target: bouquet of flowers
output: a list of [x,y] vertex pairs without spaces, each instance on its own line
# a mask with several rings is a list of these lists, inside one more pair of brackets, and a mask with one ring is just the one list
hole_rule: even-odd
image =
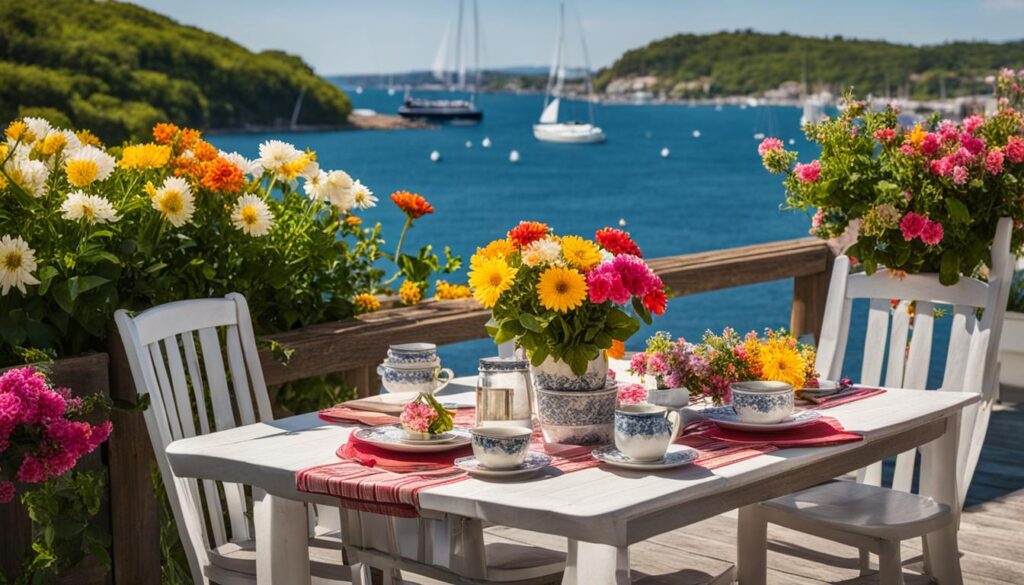
[[[943,284],[956,284],[961,274],[969,274],[986,261],[999,217],[1011,217],[1019,226],[1024,220],[1024,198],[1019,187],[1024,179],[1024,125],[1019,107],[1024,98],[1024,71],[1003,70],[996,79],[998,110],[992,116],[972,115],[958,123],[936,117],[907,129],[898,125],[896,106],[873,112],[865,103],[846,96],[838,117],[805,124],[804,131],[809,140],[821,146],[820,159],[796,165],[797,153],[785,150],[779,138],[766,138],[758,148],[765,167],[772,173],[785,174],[786,204],[792,208],[814,211],[811,233],[827,239],[841,235],[849,228],[856,229],[857,241],[846,253],[860,262],[869,274],[884,266],[893,272],[938,272]],[[1024,243],[1024,232],[1016,230],[1013,239],[1013,250],[1019,253]]]
[[110,436],[112,426],[109,421],[94,426],[82,419],[92,407],[91,401],[73,397],[68,389],[51,387],[42,373],[30,366],[6,371],[0,378],[0,504],[10,502],[15,494],[15,481],[24,484],[39,484],[64,475],[73,469],[80,458],[94,450]]
[[626,232],[610,228],[599,229],[593,241],[576,235],[556,236],[547,225],[537,222],[521,222],[503,238],[487,244],[472,257],[469,284],[475,299],[493,312],[487,329],[498,344],[512,340],[527,351],[533,365],[538,366],[548,358],[568,364],[575,375],[582,375],[590,362],[612,347],[615,340],[624,341],[639,329],[638,319],[625,311],[630,307],[636,316],[649,323],[653,314],[661,315],[668,304],[664,285],[642,258],[640,249]]
[[763,337],[752,331],[743,337],[732,328],[725,328],[720,335],[708,330],[699,344],[692,344],[681,338],[673,341],[668,333],[660,332],[648,340],[646,352],[632,356],[630,372],[644,377],[653,375],[659,388],[687,388],[692,396],[708,396],[717,404],[729,401],[730,384],[739,381],[760,380],[785,382],[797,389],[817,384],[818,374],[814,371],[815,353],[813,347],[799,342],[784,330],[765,329]]
[[400,417],[401,426],[411,432],[426,434],[439,434],[451,431],[454,427],[453,417],[454,413],[443,407],[431,394],[423,392],[418,394],[416,398],[404,407]]

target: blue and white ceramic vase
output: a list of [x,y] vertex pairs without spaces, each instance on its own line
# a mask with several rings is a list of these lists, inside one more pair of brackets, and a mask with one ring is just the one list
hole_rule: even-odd
[[578,376],[566,362],[548,357],[538,366],[530,365],[534,389],[540,389],[558,391],[577,392],[596,391],[604,389],[606,385],[608,372],[608,361],[604,352],[600,352],[600,356],[588,363],[585,373]]
[[580,445],[605,444],[613,442],[613,426],[618,396],[618,387],[614,381],[610,381],[603,389],[596,391],[563,391],[540,389],[535,390],[537,402],[538,418],[546,442]]

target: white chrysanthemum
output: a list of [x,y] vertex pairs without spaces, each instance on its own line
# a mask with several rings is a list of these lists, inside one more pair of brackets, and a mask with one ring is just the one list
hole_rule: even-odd
[[66,220],[77,221],[82,220],[91,224],[111,223],[120,220],[114,207],[108,200],[101,196],[87,194],[80,190],[68,194],[61,206],[62,216]]
[[316,176],[322,172],[320,166],[317,162],[313,160],[309,160],[309,161],[301,171],[298,175],[305,179]]
[[170,223],[175,227],[180,227],[189,221],[195,212],[194,197],[190,185],[181,177],[168,177],[152,198],[152,206]]
[[378,200],[370,189],[364,185],[359,180],[355,180],[351,189],[353,195],[355,207],[363,210],[375,207]]
[[601,258],[601,263],[611,262],[614,258],[614,255],[610,252],[602,248],[599,251]]
[[11,178],[34,197],[43,197],[46,193],[46,183],[49,177],[49,169],[43,161],[30,159],[24,156],[15,156],[8,163],[6,169]]
[[87,145],[74,152],[65,160],[65,170],[69,183],[77,187],[85,187],[97,181],[103,181],[111,175],[116,165],[116,160],[104,151],[94,146]]
[[325,182],[324,193],[327,200],[329,201],[342,212],[349,210],[355,205],[355,197],[353,191],[354,182],[350,176],[343,171],[336,170],[328,172]]
[[27,125],[27,134],[25,142],[32,143],[43,138],[49,134],[52,129],[50,122],[45,119],[37,117],[24,117],[22,121]]
[[561,246],[559,242],[552,238],[548,237],[529,243],[522,253],[522,259],[523,263],[529,266],[535,266],[553,264],[558,264],[561,253]]
[[12,287],[17,287],[23,294],[27,293],[25,286],[39,284],[38,280],[31,274],[37,267],[33,251],[23,239],[5,234],[0,240],[0,295],[6,296]]
[[264,169],[274,172],[278,171],[284,165],[294,161],[303,155],[303,153],[290,144],[277,140],[270,140],[263,143],[259,146],[259,151],[260,157],[256,162]]
[[307,196],[314,200],[323,201],[327,199],[326,193],[327,173],[321,170],[319,173],[306,179],[303,188]]
[[240,154],[236,152],[228,153],[220,150],[219,155],[223,158],[236,166],[245,174],[254,177],[262,176],[264,171],[261,165],[256,161],[251,161]]
[[231,221],[236,228],[253,237],[260,237],[268,234],[270,230],[275,224],[274,216],[266,203],[256,195],[246,194],[239,198],[232,210]]

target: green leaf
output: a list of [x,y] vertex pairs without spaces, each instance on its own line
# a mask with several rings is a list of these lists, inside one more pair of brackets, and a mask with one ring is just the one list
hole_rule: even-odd
[[519,317],[519,323],[528,330],[538,333],[543,332],[543,328],[535,316],[528,313],[522,313]]
[[947,250],[943,255],[941,259],[940,270],[940,282],[947,286],[955,284],[960,280],[960,258],[956,251],[952,250]]
[[72,277],[67,281],[70,298],[73,301],[82,294],[97,287],[107,283],[109,279],[103,277],[89,275],[91,276]]
[[950,197],[945,200],[950,217],[954,223],[962,224],[970,222],[970,213],[966,205],[957,199]]
[[39,272],[38,276],[40,283],[38,290],[38,294],[42,296],[46,294],[54,277],[58,275],[58,270],[52,266],[44,266]]

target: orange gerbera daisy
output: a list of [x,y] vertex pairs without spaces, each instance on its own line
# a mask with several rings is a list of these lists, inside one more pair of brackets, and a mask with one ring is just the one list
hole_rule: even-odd
[[154,138],[158,143],[165,144],[171,144],[175,139],[180,129],[175,124],[167,123],[159,123],[154,126],[153,131]]
[[216,159],[218,156],[218,151],[213,145],[203,140],[196,140],[196,141],[191,148],[194,156],[201,161],[210,161]]
[[203,174],[200,183],[203,187],[209,190],[231,193],[237,193],[244,187],[245,183],[244,173],[235,165],[222,157],[218,157],[203,164]]
[[198,130],[190,128],[183,128],[180,133],[180,143],[179,145],[182,150],[192,150],[200,140],[201,136],[201,132]]
[[405,191],[397,191],[391,195],[392,201],[411,219],[416,219],[424,215],[434,213],[435,210],[433,206],[429,204],[425,198],[418,194]]
[[520,248],[525,247],[531,243],[546,237],[550,229],[546,224],[534,221],[521,221],[517,226],[511,229],[508,233],[508,238]]

